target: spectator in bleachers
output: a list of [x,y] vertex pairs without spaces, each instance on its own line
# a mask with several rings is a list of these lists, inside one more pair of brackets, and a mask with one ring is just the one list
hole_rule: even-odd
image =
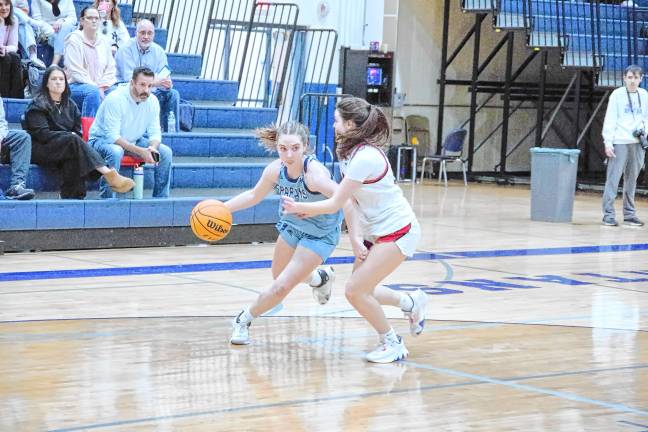
[[114,192],[126,192],[132,189],[134,185],[133,179],[121,176],[115,169],[108,168],[102,157],[81,139],[81,117],[78,107],[70,97],[70,91],[66,76],[62,68],[52,64],[45,72],[41,89],[38,95],[27,108],[25,115],[24,128],[32,136],[32,161],[37,164],[50,167],[61,173],[62,181],[60,188],[61,199],[83,199],[86,195],[86,180],[94,181],[102,176]]
[[18,23],[13,13],[13,8],[11,0],[0,0],[0,95],[11,98],[24,98],[24,87],[22,77],[22,71],[20,57],[18,53]]
[[54,54],[52,64],[58,65],[64,53],[65,45],[64,45],[66,37],[76,28],[77,21],[75,8],[72,0],[31,0],[31,6],[32,18],[37,21],[43,21],[51,26],[53,30],[52,35],[48,38],[49,44],[54,48]]
[[[119,169],[124,152],[132,154],[155,166],[153,197],[165,198],[169,196],[172,155],[171,148],[161,143],[161,131],[159,123],[159,104],[157,98],[151,94],[155,75],[148,67],[137,67],[133,72],[131,80],[127,86],[121,86],[107,97],[101,105],[91,129],[88,143],[100,153],[109,165]],[[100,185],[102,197],[109,199],[112,195],[103,181]]]
[[176,121],[175,130],[179,132],[179,112],[180,96],[177,90],[173,89],[173,83],[170,75],[171,71],[168,65],[167,55],[162,47],[153,41],[155,36],[155,28],[151,21],[145,19],[138,22],[136,29],[136,36],[130,40],[118,50],[116,57],[118,81],[123,82],[128,81],[134,69],[140,66],[149,67],[156,75],[153,83],[154,93],[160,103],[160,123],[164,131],[168,133],[168,112],[173,111]]
[[2,98],[0,98],[0,163],[11,165],[11,171],[10,186],[5,193],[5,197],[9,199],[26,200],[32,199],[35,195],[33,189],[27,189],[25,185],[31,157],[31,140],[29,135],[23,131],[19,130],[9,130],[5,115]]
[[37,35],[48,38],[52,35],[54,31],[50,25],[42,21],[35,21],[29,14],[29,2],[26,0],[17,0],[13,3],[14,7],[14,15],[17,19],[19,24],[18,37],[20,54],[22,58],[31,60],[37,65],[44,69],[45,65],[37,56],[37,47],[36,43]]
[[83,117],[94,117],[101,102],[109,92],[113,90],[116,83],[116,68],[109,41],[97,35],[99,13],[96,8],[89,6],[82,10],[80,16],[80,23],[81,29],[71,33],[65,43],[65,68],[70,84],[73,99],[80,108]]
[[115,0],[94,0],[93,6],[97,8],[100,15],[99,33],[109,39],[113,55],[114,55],[120,46],[121,46],[131,38],[126,27],[121,18],[120,10]]

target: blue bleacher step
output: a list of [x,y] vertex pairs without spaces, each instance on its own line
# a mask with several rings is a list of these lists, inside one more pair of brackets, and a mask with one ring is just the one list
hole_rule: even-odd
[[276,120],[277,114],[277,110],[272,108],[259,108],[211,106],[197,106],[195,109],[194,126],[199,127],[226,128],[254,128],[264,126],[272,123]]
[[[143,199],[139,200],[125,199],[94,200],[88,199],[82,200],[37,199],[29,201],[0,200],[0,230],[12,231],[25,230],[74,229],[91,228],[124,228],[188,226],[191,211],[196,204],[206,198],[216,199],[224,201],[234,195],[229,191],[208,190],[204,195],[187,197],[181,196],[164,199]],[[233,223],[238,224],[264,224],[275,223],[278,219],[279,196],[268,196],[256,206],[233,214]]]
[[233,102],[237,100],[238,87],[238,83],[235,81],[209,80],[192,78],[173,78],[174,87],[180,94],[182,99],[191,100],[222,101],[228,101]]
[[[204,158],[187,161],[182,161],[182,157],[175,157],[172,166],[171,188],[248,188],[253,186],[259,179],[263,170],[268,165],[268,160],[262,158],[247,160],[247,158],[236,159],[228,158]],[[32,188],[37,192],[59,191],[60,179],[58,174],[47,168],[32,164],[29,169],[26,182],[28,187]],[[144,168],[145,187],[153,188],[154,167],[147,164]],[[10,165],[0,165],[0,184],[9,184],[11,169]],[[126,176],[132,177],[132,168],[126,167],[121,169],[121,173]],[[98,182],[88,184],[90,191],[98,188]]]
[[[198,106],[195,108],[194,123],[194,127],[237,128],[254,128],[268,125],[276,120],[277,110],[270,108],[255,108],[224,106]],[[20,99],[2,99],[5,105],[6,117],[7,121],[13,123],[19,123],[21,115],[23,114],[30,100]]]
[[[565,34],[574,34],[591,32],[592,26],[592,20],[587,17],[567,17],[560,22],[565,25]],[[596,23],[600,31],[601,35],[611,35],[622,36],[627,34],[627,25],[621,25],[618,19],[601,19]],[[557,21],[555,16],[543,15],[535,15],[533,22],[534,31],[556,31],[557,25]]]
[[202,56],[199,55],[187,54],[167,53],[168,62],[173,74],[197,77],[201,75],[202,65]]
[[[251,132],[243,131],[247,133],[221,132],[184,132],[169,134],[163,134],[163,142],[172,148],[174,156],[181,157],[185,156],[192,157],[264,157],[268,155],[264,147],[260,145],[258,140]],[[204,129],[212,131],[215,129]]]
[[461,5],[464,12],[479,13],[487,13],[491,12],[493,8],[493,4],[494,0],[463,0]]
[[562,1],[558,2],[554,0],[534,0],[524,4],[519,0],[500,0],[498,3],[498,8],[500,12],[515,13],[523,13],[530,9],[532,15],[536,16],[540,15],[551,16],[555,18],[560,14],[566,16],[589,18],[596,15],[597,8],[600,12],[600,18],[604,19],[627,20],[629,9],[621,7],[616,4],[594,4],[594,2],[576,1]]

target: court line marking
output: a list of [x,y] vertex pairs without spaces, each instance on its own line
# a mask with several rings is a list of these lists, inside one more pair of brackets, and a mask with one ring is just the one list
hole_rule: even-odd
[[[250,261],[216,262],[210,263],[128,267],[112,267],[88,269],[17,272],[0,273],[0,282],[27,280],[38,280],[72,278],[82,278],[127,275],[144,275],[168,273],[187,273],[270,268],[272,260],[254,260]],[[450,252],[435,253],[429,252],[419,252],[407,260],[416,261],[467,259],[493,258],[531,256],[562,255],[597,253],[608,253],[648,251],[648,243],[633,244],[561,247],[528,249],[493,250]],[[354,256],[336,256],[328,259],[327,264],[349,264],[354,262]]]
[[[393,389],[389,391],[381,391],[356,393],[309,399],[299,399],[267,404],[260,404],[214,410],[210,410],[179,414],[173,414],[162,416],[150,417],[101,423],[58,429],[52,429],[48,432],[72,432],[90,429],[96,429],[172,420],[200,417],[239,412],[282,407],[306,405],[310,404],[360,398],[367,398],[378,396],[412,393],[420,393],[433,390],[466,387],[487,384],[508,384],[536,389],[536,387],[516,383],[516,381],[545,378],[552,376],[565,376],[598,373],[615,372],[621,370],[630,370],[647,368],[648,364],[641,364],[637,365],[615,368],[580,370],[546,375],[519,377],[500,379],[492,378],[488,380],[483,380],[470,377],[470,381],[465,381],[449,384],[431,385],[400,389]],[[574,395],[578,402],[602,402]],[[401,364],[418,368],[422,365],[412,362],[406,361]],[[328,351],[344,351],[354,353],[361,353],[356,350],[340,349]],[[617,404],[610,404],[603,402],[616,408],[625,406]],[[644,415],[648,415],[648,412],[639,411]],[[553,393],[564,393],[562,392],[547,391]]]

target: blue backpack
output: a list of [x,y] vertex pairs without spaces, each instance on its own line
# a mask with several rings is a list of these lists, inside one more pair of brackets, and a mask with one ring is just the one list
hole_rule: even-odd
[[181,131],[189,132],[192,130],[194,121],[195,109],[191,102],[183,99],[182,98],[180,102],[179,113],[179,123]]

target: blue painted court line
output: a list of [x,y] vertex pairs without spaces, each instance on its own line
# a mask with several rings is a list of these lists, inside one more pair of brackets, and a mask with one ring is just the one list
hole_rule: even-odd
[[[211,272],[220,271],[271,268],[271,260],[257,260],[253,261],[219,262],[213,263],[169,265],[161,266],[141,266],[135,267],[82,269],[26,272],[12,272],[0,273],[0,282],[27,280],[41,280],[71,278],[85,278],[96,277],[177,273]],[[527,249],[469,251],[432,253],[417,253],[410,260],[417,261],[492,258],[530,256],[565,255],[597,253],[608,253],[642,251],[648,251],[648,243],[638,244],[563,247]],[[343,257],[332,257],[326,261],[330,264],[353,264],[354,256],[345,256]]]

